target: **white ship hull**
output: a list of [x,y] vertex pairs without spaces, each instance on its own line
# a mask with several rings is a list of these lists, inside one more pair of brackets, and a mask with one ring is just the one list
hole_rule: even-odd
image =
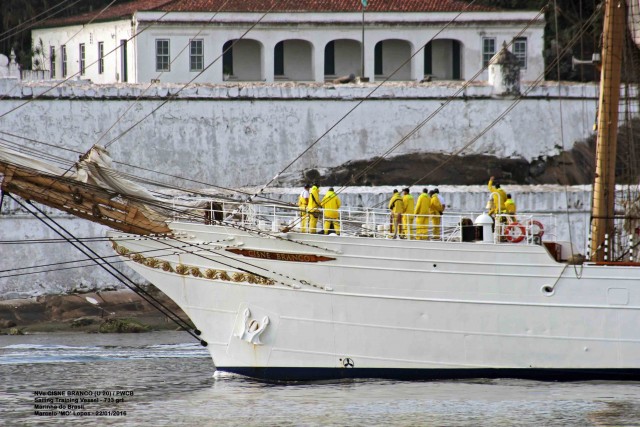
[[[110,236],[122,254],[125,247],[134,269],[173,299],[188,315],[202,333],[218,369],[268,379],[293,380],[350,377],[425,378],[511,377],[549,379],[640,379],[640,268],[627,266],[573,265],[556,262],[543,246],[531,245],[398,240],[291,233],[284,239],[268,238],[229,227],[179,223],[170,226],[182,238],[170,241],[144,237],[136,240],[113,231]],[[247,272],[272,278],[276,284],[255,283]],[[314,255],[331,258],[314,262],[307,261]]]

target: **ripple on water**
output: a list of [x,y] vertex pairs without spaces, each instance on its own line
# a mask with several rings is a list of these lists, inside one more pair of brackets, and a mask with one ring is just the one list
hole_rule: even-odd
[[0,337],[0,376],[3,386],[0,396],[0,419],[3,425],[61,425],[60,418],[34,416],[34,390],[131,390],[135,395],[118,404],[117,410],[127,410],[127,416],[118,419],[73,417],[64,419],[64,425],[98,424],[103,425],[234,425],[238,426],[267,425],[389,425],[400,426],[433,425],[469,426],[484,425],[536,425],[555,426],[578,425],[636,425],[640,417],[640,384],[615,382],[546,383],[520,380],[472,380],[417,382],[362,380],[285,384],[265,383],[226,373],[216,373],[206,350],[181,333],[153,333],[140,335],[56,334],[38,336]]

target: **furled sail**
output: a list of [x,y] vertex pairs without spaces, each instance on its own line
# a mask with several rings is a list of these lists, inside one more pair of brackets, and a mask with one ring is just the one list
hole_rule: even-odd
[[628,0],[628,26],[630,34],[632,38],[636,45],[640,48],[640,0]]
[[22,197],[119,230],[139,234],[162,233],[171,232],[166,223],[172,212],[171,203],[155,196],[146,189],[126,178],[110,167],[111,159],[103,147],[96,146],[76,165],[77,171],[62,169],[19,152],[0,146],[0,172],[3,176],[2,183],[2,190]]

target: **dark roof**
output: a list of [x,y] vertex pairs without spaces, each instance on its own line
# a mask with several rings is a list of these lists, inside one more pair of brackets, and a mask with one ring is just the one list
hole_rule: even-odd
[[[270,10],[274,12],[358,12],[362,10],[361,0],[251,0],[175,0],[160,9],[164,10],[179,11],[205,11],[210,12],[214,11],[237,12],[265,12]],[[461,0],[369,0],[366,11],[373,12],[445,12],[462,11],[469,3]],[[478,6],[472,5],[466,10],[471,11],[489,11],[497,9],[484,6]],[[277,4],[271,9],[274,3]]]
[[[100,10],[64,18],[54,18],[43,23],[40,27],[46,27],[85,24],[95,18],[95,22],[123,19],[133,16],[137,11],[206,12],[265,12],[269,11],[273,13],[284,12],[360,12],[362,8],[361,0],[213,0],[136,0],[112,6],[100,14]],[[467,2],[460,0],[369,0],[366,12],[456,12],[464,10],[469,11],[496,11],[500,9],[480,5],[473,5],[469,6]]]
[[36,27],[46,27],[72,25],[86,24],[93,20],[93,22],[109,21],[130,18],[138,11],[156,10],[165,4],[173,2],[175,0],[136,0],[128,2],[114,5],[104,10],[104,8],[69,17],[53,18],[44,22]]

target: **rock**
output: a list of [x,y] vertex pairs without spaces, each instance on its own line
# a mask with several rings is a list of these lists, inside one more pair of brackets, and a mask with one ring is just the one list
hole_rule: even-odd
[[131,319],[108,319],[101,324],[98,331],[101,333],[132,333],[147,332],[151,329],[149,327]]
[[1,329],[8,328],[12,328],[17,326],[17,324],[12,320],[0,320],[0,327]]
[[96,318],[90,317],[82,317],[75,319],[72,321],[70,326],[73,328],[77,328],[87,326],[92,324],[96,322]]

